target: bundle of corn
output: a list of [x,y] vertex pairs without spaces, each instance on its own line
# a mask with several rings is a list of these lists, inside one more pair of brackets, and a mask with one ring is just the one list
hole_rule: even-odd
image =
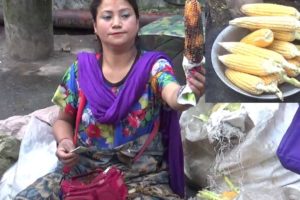
[[[285,82],[297,87],[300,87],[300,83],[296,78],[300,73],[300,47],[292,43],[294,41],[300,39],[300,12],[294,7],[276,4],[266,3],[255,3],[251,4],[246,4],[241,7],[241,12],[247,16],[237,18],[230,21],[228,24],[248,29],[251,32],[240,40],[241,41],[223,42],[219,44],[232,54],[219,56],[219,60],[228,68],[232,70],[226,70],[228,79],[242,89],[252,94],[261,94],[265,90],[253,91],[254,87],[250,89],[241,85],[241,80],[237,81],[235,79],[237,75],[235,74],[245,73],[248,75],[252,75],[251,79],[261,82],[268,86],[272,85],[273,87],[281,84]],[[280,97],[281,94],[276,91],[275,93]],[[234,70],[241,73],[235,73],[231,71]],[[247,85],[244,80],[242,84]],[[254,79],[252,76],[257,76]]]
[[[184,56],[182,64],[186,77],[188,77],[191,70],[196,67],[200,67],[203,63],[204,58],[203,57],[203,43],[204,45],[203,30],[201,20],[201,4],[196,0],[186,0],[185,4],[184,13],[185,36],[184,49]],[[177,102],[180,104],[185,104],[196,105],[196,100],[195,96],[190,88],[188,83],[183,89],[178,96]]]

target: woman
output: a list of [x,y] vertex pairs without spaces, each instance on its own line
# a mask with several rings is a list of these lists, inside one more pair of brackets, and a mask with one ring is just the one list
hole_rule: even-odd
[[[47,198],[54,199],[59,198],[59,182],[62,177],[62,165],[70,168],[68,175],[72,176],[98,168],[106,168],[112,164],[123,171],[130,199],[176,199],[184,196],[182,149],[177,115],[173,110],[184,110],[188,107],[180,105],[176,101],[180,86],[176,81],[169,59],[165,54],[157,52],[141,52],[136,45],[136,40],[139,27],[139,16],[137,4],[134,0],[94,0],[91,5],[91,11],[94,22],[94,30],[100,42],[102,51],[100,54],[80,53],[77,60],[67,71],[53,98],[53,102],[62,108],[58,118],[53,127],[56,141],[58,145],[56,154],[61,163],[55,172],[39,179],[29,187],[18,195],[16,199],[40,199]],[[204,91],[204,68],[198,72],[194,71],[188,81],[196,96],[200,97]],[[76,146],[73,143],[73,134],[77,108],[82,98],[78,96],[81,91],[87,100],[82,114]],[[131,162],[143,146],[149,135],[159,125],[159,131],[150,144],[137,161]],[[89,148],[88,152],[78,154],[70,152],[77,146],[84,146]]]

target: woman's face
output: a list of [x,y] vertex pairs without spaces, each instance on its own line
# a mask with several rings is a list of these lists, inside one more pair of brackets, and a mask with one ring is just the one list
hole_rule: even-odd
[[139,29],[139,22],[131,5],[125,0],[103,0],[99,6],[97,10],[97,15],[96,20],[94,23],[94,28],[95,32],[101,40],[103,46],[111,47],[116,48],[126,47],[134,45],[137,33]]

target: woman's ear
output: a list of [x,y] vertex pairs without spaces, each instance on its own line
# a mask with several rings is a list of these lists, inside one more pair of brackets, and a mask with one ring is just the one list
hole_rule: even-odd
[[94,32],[96,34],[97,34],[96,23],[97,22],[93,22]]

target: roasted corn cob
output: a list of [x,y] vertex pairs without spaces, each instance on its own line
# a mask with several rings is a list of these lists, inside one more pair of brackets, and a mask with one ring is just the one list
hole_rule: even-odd
[[251,94],[255,95],[259,95],[263,93],[263,92],[278,93],[279,91],[278,87],[274,87],[274,85],[266,85],[263,80],[262,78],[249,74],[237,71],[230,69],[226,69],[225,72],[226,77],[235,85],[245,91],[250,93]]
[[293,31],[300,30],[300,23],[296,18],[292,17],[280,16],[281,17],[275,16],[255,16],[251,17],[242,17],[236,18],[230,21],[229,22],[230,25],[233,25],[253,30],[257,29],[266,28],[273,30],[280,31]]
[[272,44],[269,46],[267,48],[281,54],[284,58],[289,59],[291,59],[297,56],[300,56],[300,52],[295,45],[289,42],[277,40],[274,40]]
[[241,12],[248,16],[289,16],[294,17],[298,19],[300,18],[300,14],[296,8],[290,6],[286,6],[277,4],[265,3],[254,3],[252,4],[246,4],[241,7]]
[[291,42],[297,39],[298,41],[300,38],[300,36],[298,32],[296,31],[289,32],[285,31],[273,31],[274,37],[275,39],[283,41]]
[[283,68],[287,68],[292,69],[298,71],[300,71],[295,65],[288,63],[284,57],[280,54],[274,51],[267,49],[259,47],[257,47],[253,45],[246,44],[241,42],[221,42],[220,45],[228,51],[235,54],[240,54],[260,57],[266,59],[270,60],[274,60],[276,62]]
[[274,38],[273,32],[269,29],[259,29],[247,35],[243,38],[242,37],[241,42],[249,44],[260,47],[266,47],[270,45],[273,42]]
[[255,56],[244,55],[240,54],[226,54],[228,55],[223,55],[218,57],[221,62],[226,66],[231,69],[242,72],[259,76],[265,76],[274,73],[282,73],[283,70],[276,63],[276,62]]
[[203,51],[203,43],[204,45],[203,37],[203,31],[201,23],[201,7],[200,3],[196,0],[186,0],[185,5],[184,11],[185,27],[185,38],[184,55],[190,62],[195,63],[200,63],[202,59]]

